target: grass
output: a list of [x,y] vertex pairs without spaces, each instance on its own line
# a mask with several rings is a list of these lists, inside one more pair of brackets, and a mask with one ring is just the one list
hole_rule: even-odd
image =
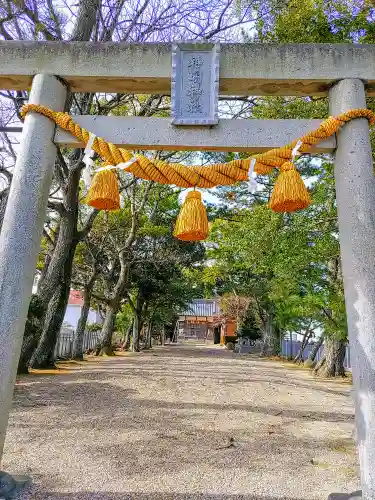
[[330,468],[331,466],[330,464],[326,462],[321,462],[315,461],[314,460],[313,465],[321,469],[325,469],[326,470]]
[[29,369],[29,374],[32,375],[58,375],[69,374],[72,372],[69,370],[57,368],[55,369]]
[[358,472],[357,468],[353,467],[341,467],[340,470],[345,476],[351,479],[357,479],[358,477]]
[[56,361],[56,368],[36,369],[29,368],[29,374],[38,376],[39,375],[58,375],[71,374],[74,369],[85,364],[85,361],[69,360],[65,360],[61,361]]
[[354,441],[350,438],[345,438],[347,439],[340,439],[332,441],[327,443],[327,446],[333,451],[341,453],[355,453],[355,445]]
[[[288,368],[303,371],[307,371],[312,373],[312,368],[304,366],[304,363],[294,363],[286,357],[278,356],[269,356],[271,357],[262,358],[272,361],[281,363],[284,366]],[[352,373],[348,371],[345,373],[345,377],[328,378],[318,377],[317,380],[335,382],[342,383],[348,385],[352,385]]]
[[293,361],[288,359],[287,357],[281,356],[272,356],[265,358],[271,361],[279,362],[288,367],[288,368],[304,370],[305,371],[311,371],[311,369],[307,367],[304,366],[303,363],[299,364],[300,363],[293,363]]

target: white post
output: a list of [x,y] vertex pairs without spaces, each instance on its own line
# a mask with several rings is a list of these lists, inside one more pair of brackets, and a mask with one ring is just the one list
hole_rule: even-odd
[[[11,403],[27,313],[32,290],[35,268],[40,247],[40,243],[57,147],[52,142],[55,128],[54,123],[47,118],[32,112],[26,117],[22,133],[21,146],[17,159],[0,237],[0,460],[2,454]],[[56,77],[45,75],[36,75],[33,80],[29,102],[48,106],[56,110],[62,110],[66,99],[66,88]]]
[[[356,416],[357,440],[359,452],[363,498],[367,500],[375,500],[375,183],[368,123],[366,119],[355,119],[346,124],[338,134],[335,164],[336,196],[337,201],[342,265],[354,387]],[[337,83],[330,91],[330,114],[335,115],[356,108],[366,108],[364,85],[360,79],[345,79]]]

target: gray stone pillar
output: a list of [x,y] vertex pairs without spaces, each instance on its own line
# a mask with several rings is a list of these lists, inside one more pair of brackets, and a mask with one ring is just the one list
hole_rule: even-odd
[[[5,436],[26,318],[32,290],[35,268],[40,247],[40,243],[56,153],[56,148],[52,141],[54,134],[55,124],[47,118],[32,112],[25,119],[21,141],[21,145],[15,168],[0,238],[0,460],[2,455]],[[66,99],[66,87],[53,76],[43,75],[36,75],[33,80],[29,102],[48,106],[56,110],[62,110]]]
[[[369,133],[369,126],[366,119],[355,119],[344,126],[338,134],[335,164],[336,196],[338,209],[341,255],[350,346],[355,398],[357,441],[359,452],[363,498],[367,500],[375,500],[375,183]],[[337,83],[330,91],[330,114],[336,115],[351,109],[366,107],[364,85],[359,79],[346,79]]]

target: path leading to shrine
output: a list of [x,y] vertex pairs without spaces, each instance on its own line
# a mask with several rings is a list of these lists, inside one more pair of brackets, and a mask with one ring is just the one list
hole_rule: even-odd
[[34,485],[21,496],[22,500],[56,499],[87,500],[101,499],[162,500],[277,500],[326,500],[330,492],[358,490],[357,461],[352,440],[353,410],[349,384],[316,380],[307,372],[250,356],[236,355],[220,347],[190,346],[166,346],[146,353],[91,360],[81,365],[69,365],[67,372],[57,375],[33,375],[20,379],[16,387],[2,468],[13,473],[32,474]]

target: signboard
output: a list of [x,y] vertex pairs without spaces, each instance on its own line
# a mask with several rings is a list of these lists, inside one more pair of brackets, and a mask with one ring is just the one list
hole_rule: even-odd
[[172,107],[172,124],[177,125],[214,125],[218,123],[218,95],[219,79],[220,45],[212,43],[198,42],[173,43],[172,50],[172,89],[171,93]]

